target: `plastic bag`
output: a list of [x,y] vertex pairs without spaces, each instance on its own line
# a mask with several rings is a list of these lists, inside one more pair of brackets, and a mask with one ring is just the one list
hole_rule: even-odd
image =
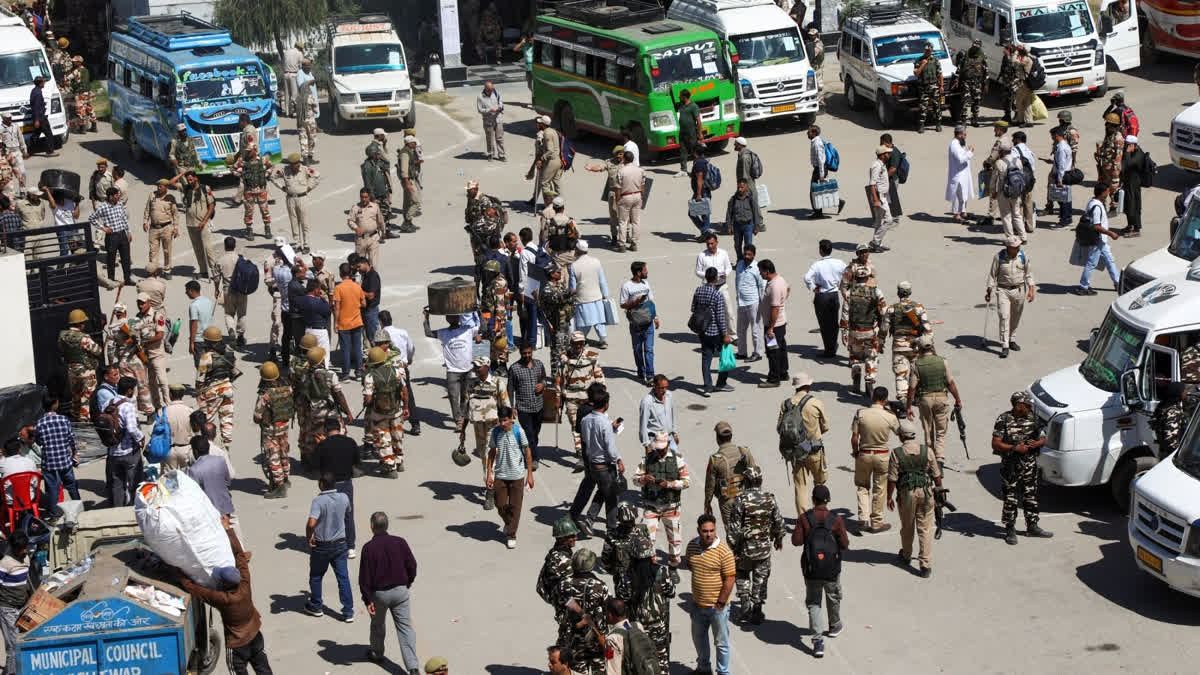
[[732,344],[724,344],[721,350],[719,361],[718,372],[723,373],[731,371],[736,368],[736,360],[734,348]]
[[169,471],[153,483],[144,483],[138,487],[134,505],[135,515],[147,546],[164,561],[181,569],[195,582],[211,588],[216,586],[212,575],[216,568],[233,567],[235,563],[229,539],[222,526],[221,517],[201,487],[182,471]]
[[1044,102],[1036,95],[1034,95],[1031,105],[1031,117],[1033,121],[1040,121],[1048,118],[1048,111]]

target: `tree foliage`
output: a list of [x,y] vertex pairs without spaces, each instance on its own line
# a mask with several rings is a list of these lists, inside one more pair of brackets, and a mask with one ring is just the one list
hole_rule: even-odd
[[235,42],[252,47],[262,47],[272,44],[281,60],[283,55],[285,38],[291,35],[303,35],[324,23],[328,12],[326,0],[219,0],[214,11],[215,22],[229,29]]

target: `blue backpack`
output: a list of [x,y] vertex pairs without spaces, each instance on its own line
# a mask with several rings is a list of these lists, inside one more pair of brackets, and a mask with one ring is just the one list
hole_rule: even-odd
[[704,187],[711,192],[720,188],[722,183],[722,176],[720,171],[711,160],[706,160],[706,166],[704,176]]
[[825,167],[827,171],[838,171],[840,163],[840,156],[837,150],[830,141],[824,141],[825,151]]
[[893,147],[893,152],[899,153],[900,159],[896,171],[895,176],[898,183],[903,184],[907,182],[910,170],[910,164],[906,154],[897,148]]
[[573,162],[576,154],[576,150],[574,145],[564,134],[560,132],[560,159],[563,171],[573,169]]
[[147,459],[152,463],[160,463],[168,457],[172,448],[171,430],[167,420],[164,407],[158,412],[145,452]]

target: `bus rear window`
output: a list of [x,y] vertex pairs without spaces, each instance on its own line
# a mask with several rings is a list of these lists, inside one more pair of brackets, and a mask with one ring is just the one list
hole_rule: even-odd
[[666,48],[650,53],[655,63],[651,69],[652,88],[656,91],[666,91],[672,84],[692,82],[700,80],[729,78],[728,69],[717,48],[718,44],[715,39],[696,43]]

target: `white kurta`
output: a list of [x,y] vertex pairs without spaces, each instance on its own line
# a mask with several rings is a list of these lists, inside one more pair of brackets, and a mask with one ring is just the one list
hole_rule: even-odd
[[949,145],[948,156],[948,178],[945,199],[951,203],[950,211],[955,214],[964,213],[966,209],[966,205],[974,194],[973,177],[970,163],[974,153],[956,139],[952,138]]

